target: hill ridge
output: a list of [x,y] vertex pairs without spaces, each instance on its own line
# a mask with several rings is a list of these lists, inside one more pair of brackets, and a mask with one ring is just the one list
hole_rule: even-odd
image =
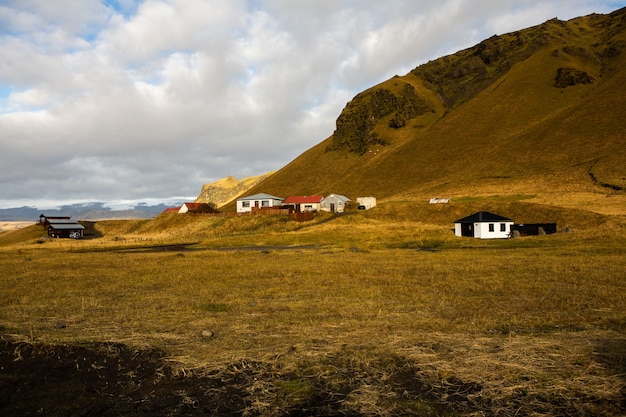
[[442,194],[453,196],[532,193],[547,200],[558,194],[575,193],[623,195],[626,187],[626,138],[623,121],[626,117],[626,68],[626,7],[605,15],[594,14],[563,21],[554,18],[534,27],[491,37],[471,47],[420,65],[404,76],[395,76],[356,95],[340,113],[334,134],[306,151],[273,175],[250,189],[249,193],[266,192],[274,195],[339,193],[350,196],[375,195],[383,199],[419,199]]

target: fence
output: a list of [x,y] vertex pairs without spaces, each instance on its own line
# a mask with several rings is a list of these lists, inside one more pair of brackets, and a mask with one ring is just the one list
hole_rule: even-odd
[[239,216],[262,215],[289,215],[293,221],[300,222],[310,221],[314,219],[316,213],[312,212],[297,213],[289,209],[269,207],[267,208],[254,208],[249,212],[241,213],[231,212],[209,213],[185,213],[185,215],[189,215],[213,217],[232,217]]

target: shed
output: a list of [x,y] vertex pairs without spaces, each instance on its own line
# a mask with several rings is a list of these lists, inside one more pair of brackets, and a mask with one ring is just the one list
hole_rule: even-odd
[[539,235],[548,234],[552,234],[557,232],[557,223],[534,223],[530,224],[526,223],[527,224],[514,224],[512,227],[512,231],[518,231],[520,236]]
[[47,228],[48,236],[56,238],[78,238],[84,236],[84,232],[85,226],[75,222],[71,223],[65,222],[63,223],[48,223]]
[[278,207],[282,206],[284,200],[282,198],[274,196],[264,193],[257,194],[245,197],[239,198],[236,201],[236,209],[237,213],[244,213],[251,212],[253,207],[258,208]]
[[343,195],[331,194],[323,198],[321,202],[321,209],[328,212],[335,213],[335,212],[340,213],[344,212],[346,207],[351,201],[349,198]]
[[357,199],[358,208],[368,210],[375,207],[377,203],[375,197],[357,197],[356,201]]
[[283,202],[284,205],[293,207],[295,212],[315,212],[321,210],[321,203],[324,197],[320,195],[316,195],[312,196],[290,196],[286,198]]
[[46,216],[46,215],[42,213],[39,217],[39,221],[36,223],[45,226],[51,223],[57,223],[70,222],[75,223],[72,221],[70,221],[71,217],[69,216]]
[[499,215],[484,211],[481,211],[461,219],[455,221],[455,236],[473,237],[482,239],[503,238],[507,238],[511,236],[512,227],[514,223],[513,220]]

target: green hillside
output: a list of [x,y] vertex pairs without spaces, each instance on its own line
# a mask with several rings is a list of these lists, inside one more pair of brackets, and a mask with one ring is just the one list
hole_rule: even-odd
[[307,151],[276,173],[251,189],[248,193],[265,192],[279,196],[339,193],[353,197],[371,195],[381,199],[422,199],[437,196],[457,197],[526,194],[534,196],[534,202],[578,206],[614,206],[604,211],[615,211],[624,206],[624,191],[626,187],[626,35],[625,30],[626,8],[607,15],[590,15],[565,22],[554,19],[535,27],[490,38],[473,47],[419,66],[408,74],[392,78],[357,95],[341,112],[333,135]]

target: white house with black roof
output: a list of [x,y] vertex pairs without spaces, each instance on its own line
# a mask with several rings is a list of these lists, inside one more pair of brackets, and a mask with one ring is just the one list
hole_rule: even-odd
[[510,238],[514,222],[513,220],[499,215],[484,211],[481,211],[461,219],[455,221],[455,235],[461,237],[471,237],[483,239],[506,238]]

